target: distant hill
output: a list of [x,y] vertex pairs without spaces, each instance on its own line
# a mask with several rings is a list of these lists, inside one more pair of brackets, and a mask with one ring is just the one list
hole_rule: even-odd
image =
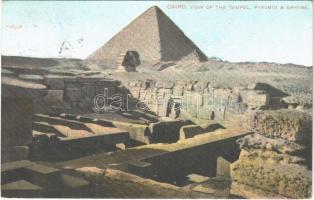
[[55,58],[43,58],[31,57],[11,56],[6,56],[2,55],[1,58],[1,65],[4,66],[14,66],[29,67],[33,68],[40,67],[53,67],[65,62],[72,63],[79,63],[83,60],[77,59]]

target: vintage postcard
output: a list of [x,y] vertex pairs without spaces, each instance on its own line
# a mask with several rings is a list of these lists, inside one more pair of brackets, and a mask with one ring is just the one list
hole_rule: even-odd
[[9,1],[2,1],[1,26],[1,197],[6,198],[142,198],[263,199],[276,198],[308,199],[312,197],[312,122],[313,90],[313,7],[311,1],[77,1]]

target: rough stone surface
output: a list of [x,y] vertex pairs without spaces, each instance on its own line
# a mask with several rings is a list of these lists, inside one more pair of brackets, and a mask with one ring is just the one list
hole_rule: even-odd
[[285,139],[290,141],[301,142],[306,142],[311,141],[312,125],[312,117],[308,113],[300,111],[285,109],[280,110],[272,111],[263,111],[265,112],[260,111],[256,112],[249,116],[249,125],[251,129],[260,134],[270,138],[280,138]]
[[67,98],[71,101],[77,101],[81,100],[81,89],[79,88],[66,88],[65,93],[65,97]]
[[240,159],[231,165],[231,174],[232,180],[237,182],[255,187],[261,189],[280,194],[287,197],[296,198],[309,198],[311,195],[312,177],[312,173],[304,166],[290,162],[288,163],[281,161],[276,161],[276,159],[262,158],[256,155],[248,153],[242,150],[241,152]]
[[48,105],[53,105],[62,103],[63,102],[63,98],[64,90],[47,90],[47,94],[44,98],[45,103],[50,104]]
[[146,81],[150,83],[147,85],[145,81],[139,80],[137,81],[129,81],[124,84],[133,96],[146,104],[149,109],[161,117],[165,116],[169,117],[169,111],[167,111],[167,104],[173,101],[180,105],[180,113],[184,112],[190,115],[190,117],[207,120],[218,119],[225,119],[252,109],[262,109],[267,108],[272,101],[268,102],[268,96],[271,100],[275,98],[261,90],[247,90],[247,88],[239,88],[235,86],[234,88],[228,88],[218,85],[210,85],[205,81],[164,81],[159,80],[153,83],[156,84],[150,84],[152,81]]
[[236,196],[234,197],[239,197],[249,199],[285,199],[288,198],[284,196],[273,192],[271,192],[254,187],[244,184],[239,183],[235,181],[232,181],[230,193],[231,193],[231,197]]
[[82,88],[82,96],[91,97],[89,98],[94,98],[95,96],[95,86],[84,85]]
[[262,149],[267,150],[274,151],[286,154],[291,154],[300,152],[305,150],[306,146],[297,143],[288,141],[280,138],[274,139],[268,138],[262,135],[258,134],[254,134],[243,137],[237,140],[237,142],[240,146],[241,149]]
[[224,158],[220,156],[217,159],[217,166],[216,175],[218,176],[225,177],[230,179],[230,170],[231,162],[230,162]]
[[201,92],[203,92],[206,87],[207,89],[208,83],[209,82],[200,81],[195,84],[193,86],[194,91]]
[[62,76],[50,75],[48,75],[44,77],[44,84],[49,86],[48,87],[48,88],[54,90],[59,90],[64,89],[64,81]]
[[274,151],[265,150],[257,149],[251,149],[247,151],[243,149],[242,148],[240,158],[245,159],[256,159],[263,160],[267,162],[277,163],[284,164],[297,164],[304,165],[306,160],[304,158],[296,156],[294,156],[286,154],[278,153]]
[[265,91],[255,90],[245,90],[240,92],[242,100],[242,101],[248,105],[249,107],[254,108],[263,108],[267,106],[268,106],[270,97]]

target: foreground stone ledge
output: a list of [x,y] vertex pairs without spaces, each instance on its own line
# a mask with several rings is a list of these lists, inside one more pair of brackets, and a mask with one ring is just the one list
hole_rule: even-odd
[[285,199],[289,198],[282,195],[274,193],[264,190],[258,189],[258,188],[243,184],[239,183],[235,181],[232,181],[230,193],[232,198],[232,196],[233,196],[250,199]]
[[262,135],[255,133],[256,134],[249,135],[244,137],[237,140],[237,143],[241,146],[239,147],[247,150],[252,149],[260,149],[274,151],[281,153],[294,154],[305,151],[306,146],[293,142],[288,141],[280,138],[276,139],[274,139],[268,138]]
[[141,177],[117,170],[108,168],[102,169],[95,167],[85,167],[76,169],[68,170],[72,173],[82,176],[92,183],[93,191],[95,197],[126,198],[216,198],[211,194],[203,194],[199,192],[192,191],[188,189],[179,187],[165,183],[161,183],[150,179],[141,178]]
[[308,170],[305,166],[293,163],[279,162],[273,159],[262,159],[258,156],[247,156],[244,151],[241,151],[240,159],[231,165],[231,176],[233,181],[237,181],[239,183],[251,186],[255,188],[264,190],[282,195],[287,197],[296,198],[307,198],[311,197],[312,178],[312,172]]
[[311,141],[312,125],[312,117],[308,113],[300,111],[295,110],[281,109],[283,110],[269,111],[259,111],[252,114],[251,115],[248,123],[250,127],[249,128],[260,134],[270,138],[280,138],[292,141],[304,143]]

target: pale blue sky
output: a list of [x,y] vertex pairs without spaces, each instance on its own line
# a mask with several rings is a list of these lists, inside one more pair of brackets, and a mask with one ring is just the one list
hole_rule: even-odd
[[[159,6],[184,32],[190,38],[210,57],[215,56],[227,61],[263,61],[285,63],[293,63],[307,65],[312,65],[312,5],[310,1],[301,1],[297,2],[287,1],[270,2],[260,1],[253,2],[241,1],[233,2],[205,1],[201,2],[155,1],[138,2],[126,1],[119,2],[101,1],[90,2],[86,1],[36,1],[32,2],[14,1],[3,2],[2,15],[2,54],[39,57],[67,57],[84,58],[102,45],[118,32],[137,16],[153,5]],[[284,6],[285,9],[269,10],[255,8],[255,6]],[[192,5],[215,6],[211,9],[203,9],[197,10],[189,8]],[[234,5],[249,6],[250,10],[234,10],[228,7]],[[63,41],[67,41],[69,49],[59,54],[59,50]],[[306,6],[306,9],[287,9],[287,6]],[[187,7],[184,9],[175,9],[170,6],[181,4]],[[226,6],[226,9],[216,9],[218,5]]]

